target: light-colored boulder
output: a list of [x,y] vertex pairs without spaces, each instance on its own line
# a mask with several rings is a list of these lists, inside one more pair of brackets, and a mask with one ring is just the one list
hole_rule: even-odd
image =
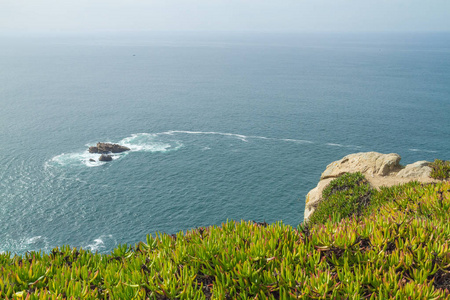
[[401,157],[397,154],[393,153],[389,154],[384,154],[376,152],[366,152],[364,153],[357,153],[348,155],[343,158],[328,165],[326,169],[321,176],[321,180],[328,178],[335,178],[343,174],[350,172],[360,172],[366,175],[375,176],[373,175],[384,176],[393,171],[402,168],[399,164]]
[[309,218],[309,217],[312,213],[317,207],[322,198],[322,193],[323,189],[335,178],[328,178],[323,180],[319,181],[318,185],[307,194],[306,199],[304,217],[305,220]]
[[432,170],[429,166],[431,162],[425,161],[419,161],[412,164],[410,164],[406,165],[405,168],[398,172],[397,177],[408,178],[414,177],[419,178],[429,178]]

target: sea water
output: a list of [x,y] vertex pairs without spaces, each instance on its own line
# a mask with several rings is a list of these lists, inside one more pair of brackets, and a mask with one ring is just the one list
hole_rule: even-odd
[[[47,251],[64,244],[107,253],[120,243],[135,243],[156,232],[174,233],[233,220],[278,221],[295,226],[302,222],[305,196],[317,183],[327,164],[351,153],[369,151],[401,154],[403,165],[419,160],[450,159],[450,34],[272,34],[153,33],[149,34],[46,35],[28,36],[2,35],[0,43],[0,250],[16,253],[40,249]],[[129,147],[131,151],[113,155],[112,162],[98,162],[98,154],[90,154],[86,149],[100,141],[116,143]]]

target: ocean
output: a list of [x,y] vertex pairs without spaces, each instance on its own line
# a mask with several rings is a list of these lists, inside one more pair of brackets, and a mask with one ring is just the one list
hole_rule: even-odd
[[[0,43],[0,251],[20,254],[29,251],[49,251],[57,246],[66,245],[107,253],[120,243],[133,244],[156,232],[174,233],[203,226],[218,225],[227,220],[281,221],[294,227],[302,222],[306,193],[316,185],[327,164],[350,153],[372,151],[401,154],[403,165],[420,160],[450,159],[450,33],[392,34],[169,33],[145,33],[72,35],[1,35]],[[112,142],[130,147],[131,151],[115,155],[112,162],[91,162],[99,156],[88,153],[87,149],[98,142]]]

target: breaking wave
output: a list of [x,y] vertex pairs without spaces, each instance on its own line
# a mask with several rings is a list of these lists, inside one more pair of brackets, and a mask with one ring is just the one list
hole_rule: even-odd
[[18,239],[14,239],[7,237],[2,242],[1,247],[3,248],[0,253],[6,253],[3,249],[7,249],[14,253],[18,253],[26,251],[40,251],[38,250],[47,251],[50,249],[50,244],[47,237],[41,236],[34,236],[30,237],[25,237]]
[[[123,158],[127,155],[133,152],[148,152],[152,153],[161,152],[175,151],[184,146],[183,142],[191,143],[179,135],[215,135],[239,140],[246,143],[255,140],[262,140],[301,144],[314,144],[321,145],[311,141],[302,139],[282,138],[276,138],[263,136],[247,135],[233,133],[209,131],[197,131],[175,130],[170,130],[157,133],[135,133],[116,142],[111,142],[125,146],[131,149],[130,151],[114,154],[112,156],[113,160],[119,160]],[[87,144],[85,151],[70,153],[63,153],[56,156],[46,163],[47,165],[68,166],[75,166],[98,167],[109,163],[99,161],[99,154],[88,153],[87,148],[95,144]],[[351,145],[346,145],[335,143],[326,143],[323,145],[334,147],[340,147],[354,149],[359,149],[363,147],[359,146]],[[203,151],[212,149],[208,146],[203,145],[201,149]],[[409,149],[412,151],[419,151],[432,152],[432,151],[413,149]]]
[[178,141],[164,141],[158,140],[158,134],[144,133],[137,133],[123,139],[118,143],[131,149],[131,151],[157,152],[164,152],[179,149],[183,144]]
[[[131,152],[164,152],[176,150],[184,145],[178,141],[161,141],[156,134],[142,133],[137,133],[123,139],[116,143],[132,149],[130,151],[119,153],[111,154],[113,161],[122,159]],[[64,166],[75,167],[79,166],[94,167],[98,167],[107,164],[106,162],[99,161],[100,154],[96,153],[89,153],[88,148],[95,144],[86,144],[86,150],[79,152],[67,153],[63,153],[55,156],[46,163],[45,167],[52,166]]]
[[93,252],[97,252],[97,251],[101,252],[107,249],[111,249],[115,247],[117,245],[117,241],[114,239],[112,235],[101,235],[101,236],[97,238],[91,243],[84,245],[82,245],[82,248],[89,250]]
[[[78,166],[97,167],[105,164],[106,163],[98,160],[100,155],[96,154],[90,153],[86,150],[86,151],[75,153],[63,153],[52,158],[48,164],[49,165],[72,166]],[[121,154],[113,154],[112,157],[113,160],[116,160],[125,155]]]

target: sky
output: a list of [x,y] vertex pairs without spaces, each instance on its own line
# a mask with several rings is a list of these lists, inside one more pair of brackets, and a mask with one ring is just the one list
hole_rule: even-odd
[[0,32],[59,32],[146,31],[193,31],[292,32],[409,32],[450,31],[450,0],[0,0]]

